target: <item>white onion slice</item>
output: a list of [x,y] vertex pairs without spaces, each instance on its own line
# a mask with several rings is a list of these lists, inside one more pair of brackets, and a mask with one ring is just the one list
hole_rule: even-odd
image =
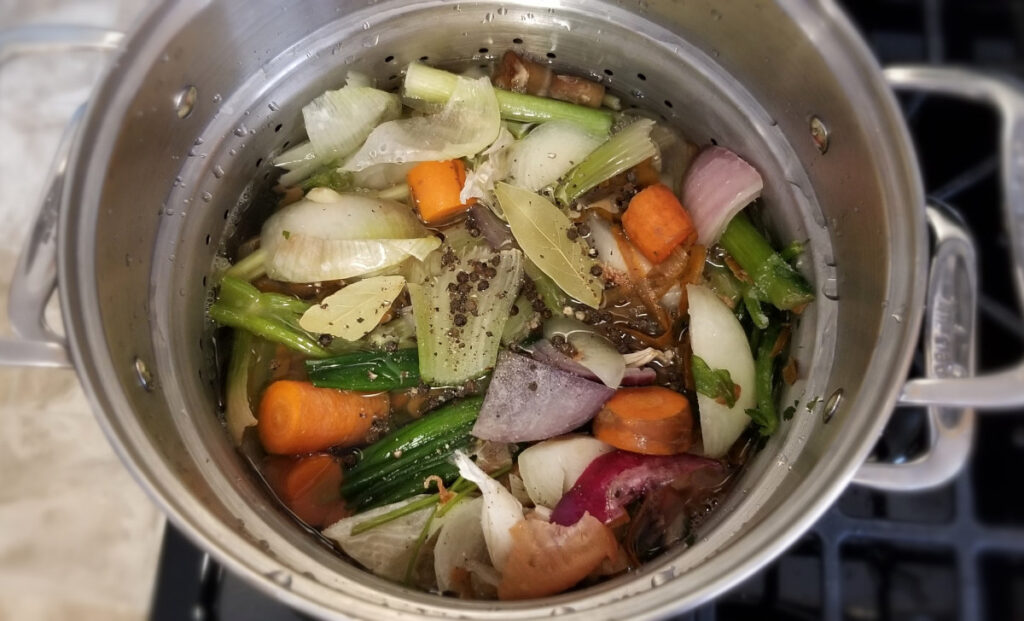
[[575,483],[584,470],[597,457],[616,449],[590,436],[578,435],[570,435],[543,441],[524,450],[517,459],[522,480],[530,499],[537,505],[550,508],[555,506],[561,498]]
[[685,179],[682,196],[682,203],[688,211],[698,232],[698,244],[709,246],[716,243],[731,219],[747,205],[759,196],[763,188],[762,178],[755,169],[733,152],[722,147],[714,146],[705,149],[695,158]]
[[[379,507],[338,521],[323,531],[325,536],[336,541],[344,552],[376,575],[393,580],[401,580],[410,561],[415,542],[431,514],[430,507],[418,510],[356,535],[352,535],[351,531],[354,526],[426,497],[420,494],[404,501]],[[434,520],[431,526],[431,533],[444,524],[443,520]]]
[[[618,284],[623,284],[629,281],[629,273],[626,261],[618,242],[607,221],[591,211],[586,218],[586,222],[590,230],[590,239],[597,253],[597,258],[610,273],[605,274]],[[633,256],[639,272],[645,276],[653,266],[637,249],[633,248]],[[628,240],[623,240],[625,244],[630,244]]]
[[398,118],[401,113],[401,100],[397,95],[369,87],[349,85],[335,91],[327,91],[302,108],[302,112],[307,133],[314,152],[319,160],[326,162],[346,157],[355,151],[380,123]]
[[510,492],[484,472],[462,451],[455,451],[454,460],[461,476],[465,479],[476,483],[483,495],[483,506],[481,512],[481,525],[488,552],[494,567],[500,571],[504,569],[512,544],[512,537],[509,529],[524,518],[522,505]]
[[451,574],[459,567],[472,572],[470,568],[473,562],[489,565],[490,561],[482,527],[483,498],[478,497],[460,502],[446,515],[444,526],[440,529],[434,551],[434,569],[439,589],[443,592],[455,590]]
[[289,282],[316,282],[365,275],[397,264],[411,257],[421,260],[440,245],[440,240],[429,233],[407,206],[397,202],[353,194],[341,194],[325,188],[316,188],[308,193],[305,199],[288,206],[271,216],[263,225],[260,245],[267,255],[266,269],[269,277]]
[[706,456],[716,458],[723,456],[751,421],[745,410],[754,407],[756,401],[754,360],[743,328],[731,310],[709,288],[698,285],[686,285],[689,305],[691,347],[694,356],[702,358],[711,369],[723,369],[728,371],[733,382],[740,387],[740,394],[732,408],[702,394],[697,395],[704,452]]
[[577,124],[566,121],[551,121],[542,124],[533,130],[525,137],[510,147],[508,152],[509,172],[509,183],[534,191],[538,190],[552,184],[580,162],[603,142],[602,138],[594,136]]
[[623,357],[609,340],[596,332],[593,328],[579,321],[565,317],[555,317],[544,323],[543,331],[545,338],[550,341],[554,335],[563,335],[578,353],[574,360],[597,376],[609,388],[617,388],[621,385],[625,369],[625,362]]
[[436,114],[399,119],[380,124],[371,132],[362,146],[343,166],[344,170],[359,171],[375,164],[421,161],[439,161],[472,156],[483,150],[497,138],[500,127],[500,116],[497,100],[489,80],[484,78],[475,81],[459,77],[456,86],[443,109]]

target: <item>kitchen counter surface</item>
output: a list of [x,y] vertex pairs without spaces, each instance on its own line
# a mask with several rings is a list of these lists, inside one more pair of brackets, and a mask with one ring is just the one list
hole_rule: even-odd
[[[146,618],[163,528],[163,518],[117,459],[96,422],[73,371],[0,368],[0,619],[134,620]],[[68,117],[86,99],[109,57],[96,51],[66,54],[20,56],[0,66],[0,208],[0,335],[8,336],[7,291],[17,254],[31,225],[54,152]],[[0,30],[32,24],[76,24],[128,29],[145,4],[142,0],[0,0]],[[59,313],[53,304],[48,316],[59,321]]]

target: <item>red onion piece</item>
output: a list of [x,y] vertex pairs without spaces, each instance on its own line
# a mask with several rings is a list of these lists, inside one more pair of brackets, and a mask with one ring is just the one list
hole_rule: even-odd
[[509,227],[496,216],[490,209],[483,205],[477,204],[470,208],[468,212],[476,227],[493,250],[501,250],[513,248],[515,244]]
[[518,442],[543,440],[572,431],[591,420],[615,391],[605,386],[582,378],[539,361],[507,351],[501,351],[499,355],[481,410],[471,434],[479,438],[504,442]]
[[689,454],[662,456],[643,455],[624,451],[617,451],[597,457],[580,476],[575,484],[562,498],[552,512],[551,522],[567,526],[576,523],[586,512],[607,524],[625,514],[624,506],[651,489],[676,481],[699,470],[710,469],[724,475],[726,470],[719,462]]
[[698,232],[698,243],[707,246],[715,244],[733,216],[758,197],[763,189],[763,182],[759,173],[745,161],[731,151],[722,147],[714,146],[705,149],[695,158],[684,181],[682,202],[689,213]]
[[[588,369],[568,356],[559,351],[546,339],[542,339],[531,345],[531,352],[534,358],[552,366],[589,380],[600,381],[598,377]],[[647,367],[633,368],[627,367],[620,383],[624,386],[640,386],[653,384],[657,378],[656,370]]]

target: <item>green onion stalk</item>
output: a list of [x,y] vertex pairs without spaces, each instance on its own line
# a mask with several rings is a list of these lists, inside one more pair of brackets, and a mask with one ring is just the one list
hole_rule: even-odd
[[354,352],[325,359],[307,360],[305,364],[311,381],[316,386],[347,390],[368,391],[383,391],[417,386],[420,382],[418,352],[414,347],[393,352],[367,351]]

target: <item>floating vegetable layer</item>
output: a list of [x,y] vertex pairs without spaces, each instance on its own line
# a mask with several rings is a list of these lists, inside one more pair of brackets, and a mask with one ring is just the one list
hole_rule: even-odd
[[352,73],[341,89],[324,93],[302,109],[309,141],[278,155],[280,206],[222,277],[208,317],[234,334],[225,380],[225,427],[291,515],[336,542],[340,553],[378,576],[437,593],[477,599],[527,599],[552,595],[636,568],[660,550],[685,545],[710,499],[723,492],[753,446],[786,427],[778,413],[782,378],[795,379],[799,367],[787,350],[794,323],[814,294],[793,263],[799,244],[779,252],[755,223],[758,210],[785,209],[786,205],[757,204],[763,182],[754,165],[723,146],[695,146],[666,124],[622,112],[604,86],[509,51],[490,82],[414,63],[406,69],[401,95],[374,88],[369,78]]

